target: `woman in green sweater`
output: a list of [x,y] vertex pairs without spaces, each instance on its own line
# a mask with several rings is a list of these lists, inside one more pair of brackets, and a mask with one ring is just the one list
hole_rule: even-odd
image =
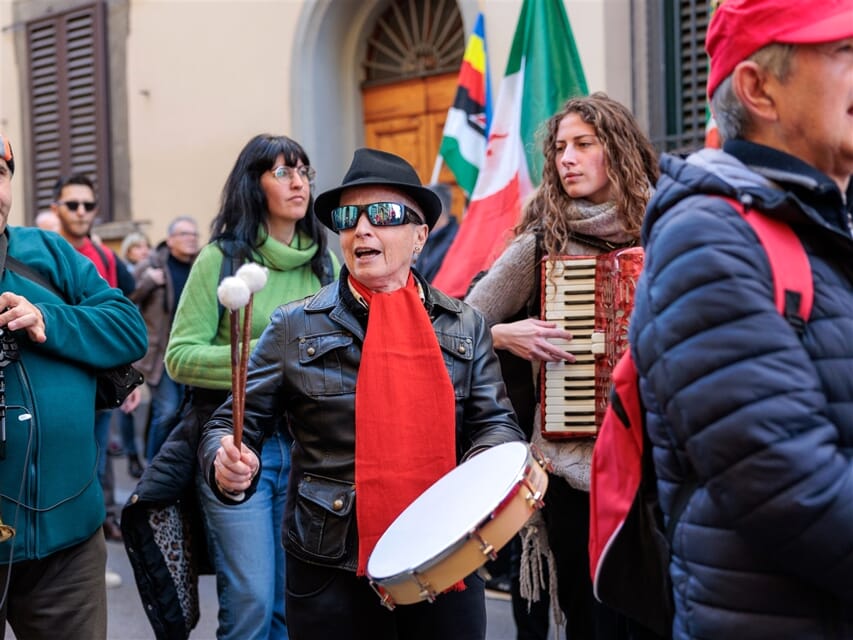
[[[239,156],[225,184],[220,211],[211,226],[211,242],[198,254],[178,305],[164,361],[171,378],[189,386],[194,410],[201,425],[229,393],[231,384],[230,320],[217,299],[217,287],[223,275],[232,275],[239,265],[252,260],[269,270],[267,285],[254,295],[251,334],[252,349],[277,305],[307,296],[337,277],[339,263],[327,248],[325,233],[310,213],[312,205],[312,184],[315,173],[302,146],[285,136],[258,135],[249,141]],[[263,472],[256,495],[239,506],[225,505],[217,499],[197,471],[196,481],[211,557],[216,572],[219,601],[218,639],[287,638],[284,614],[284,558],[281,536],[282,519],[290,461],[291,439],[281,430],[264,443],[262,454]]]

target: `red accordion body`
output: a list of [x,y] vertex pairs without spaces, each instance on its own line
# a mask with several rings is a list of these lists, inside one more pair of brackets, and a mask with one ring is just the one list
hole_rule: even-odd
[[542,319],[552,321],[572,333],[572,340],[554,342],[576,357],[576,363],[546,362],[540,368],[540,384],[541,432],[544,438],[553,439],[596,436],[608,403],[612,370],[621,355],[628,347],[628,325],[633,305],[636,283],[643,266],[643,249],[637,246],[594,256],[562,256],[552,260],[546,257],[543,261],[542,280]]

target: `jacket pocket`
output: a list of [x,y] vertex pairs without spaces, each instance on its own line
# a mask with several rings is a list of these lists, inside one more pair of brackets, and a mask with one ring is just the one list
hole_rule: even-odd
[[474,353],[473,339],[469,336],[454,335],[437,331],[436,334],[445,365],[453,385],[456,399],[462,399],[470,396],[470,388],[471,370]]
[[299,362],[304,387],[306,392],[313,397],[354,393],[356,364],[358,358],[353,349],[353,338],[351,334],[341,332],[335,333],[305,336],[299,338],[298,343]]
[[306,474],[299,483],[294,510],[293,526],[288,529],[288,537],[307,557],[322,562],[337,561],[344,557],[348,538],[354,515],[353,510],[355,491],[353,484],[315,475]]

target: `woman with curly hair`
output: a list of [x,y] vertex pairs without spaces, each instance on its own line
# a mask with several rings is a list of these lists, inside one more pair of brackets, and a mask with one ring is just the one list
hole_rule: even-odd
[[542,550],[550,559],[551,583],[567,622],[566,638],[611,638],[629,637],[624,619],[594,600],[588,567],[589,475],[593,439],[545,440],[541,437],[534,382],[540,362],[575,362],[575,357],[551,340],[570,341],[571,333],[538,318],[540,306],[540,267],[553,256],[596,255],[638,244],[643,216],[658,174],[656,153],[627,108],[601,92],[569,100],[546,122],[543,149],[545,160],[541,184],[525,206],[512,243],[470,291],[465,301],[485,314],[503,367],[504,376],[523,430],[554,464],[543,514],[548,541],[541,540]]

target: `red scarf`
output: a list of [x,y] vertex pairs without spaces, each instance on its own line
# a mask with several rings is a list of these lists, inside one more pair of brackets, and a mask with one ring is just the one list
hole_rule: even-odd
[[118,287],[117,267],[115,261],[115,255],[111,250],[104,248],[97,247],[89,238],[85,238],[82,244],[77,250],[92,261],[101,277],[113,288]]
[[356,511],[359,540],[358,575],[364,575],[368,559],[379,538],[399,514],[432,484],[456,466],[455,443],[455,395],[434,330],[419,295],[418,288],[411,273],[406,286],[390,293],[372,292],[350,276],[349,282],[369,306],[368,323],[355,391],[355,461]]

